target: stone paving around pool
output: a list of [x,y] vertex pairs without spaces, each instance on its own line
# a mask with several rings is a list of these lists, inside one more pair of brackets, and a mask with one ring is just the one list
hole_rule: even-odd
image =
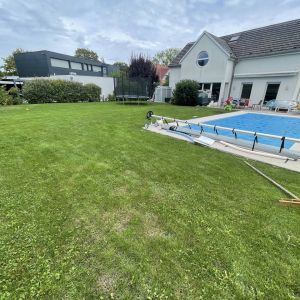
[[[263,156],[263,152],[245,150],[242,148],[233,146],[229,146],[217,141],[216,141],[209,147],[215,149],[245,158],[254,160],[270,164],[275,166],[280,167],[294,171],[300,172],[300,160],[295,161],[291,160],[287,161],[281,157],[273,157]],[[215,115],[206,117],[198,118],[194,118],[186,121],[195,124],[202,123],[204,122],[221,119],[229,117],[241,115],[247,113],[256,113],[254,114],[263,113],[272,114],[276,116],[281,115],[298,118],[300,119],[300,114],[296,115],[277,113],[266,111],[256,111],[247,110],[243,111],[238,111],[226,114]],[[190,141],[183,135],[179,135],[166,130],[160,128],[160,126],[150,125],[147,130],[169,136],[175,138],[183,140]],[[300,151],[300,143],[296,143],[289,149],[291,150]]]

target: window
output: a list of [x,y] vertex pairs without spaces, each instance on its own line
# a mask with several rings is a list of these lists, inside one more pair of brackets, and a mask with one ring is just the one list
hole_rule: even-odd
[[278,92],[280,85],[280,83],[269,83],[267,86],[266,92],[264,100],[264,103],[269,101],[272,100],[276,100]]
[[210,90],[211,84],[209,83],[204,83],[203,86],[203,90]]
[[212,89],[212,93],[211,97],[214,102],[216,102],[220,99],[219,98],[221,87],[221,83],[213,83]]
[[205,66],[208,62],[209,61],[208,54],[206,51],[203,51],[199,53],[197,60],[198,65],[201,66]]
[[96,72],[101,72],[102,71],[101,68],[102,67],[96,66],[93,65],[93,71]]
[[235,35],[237,36],[232,36],[230,40],[230,42],[233,42],[238,40],[240,36],[241,35]]
[[252,89],[252,85],[254,84],[251,83],[246,83],[242,84],[241,100],[242,99],[249,99],[251,94]]
[[69,68],[69,62],[66,60],[64,60],[52,58],[50,60],[52,68],[53,67],[68,68]]
[[86,72],[88,69],[88,65],[87,64],[83,64],[83,68]]
[[107,74],[107,68],[105,67],[103,67],[103,76],[106,76]]
[[82,70],[82,66],[81,63],[73,62],[71,62],[71,69],[80,70]]

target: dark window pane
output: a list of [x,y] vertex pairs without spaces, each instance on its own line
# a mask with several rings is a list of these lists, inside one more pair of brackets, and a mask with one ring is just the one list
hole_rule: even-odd
[[208,53],[205,51],[203,51],[199,53],[197,60],[198,65],[201,66],[205,66],[208,62],[209,58],[208,57]]
[[281,84],[268,84],[265,96],[264,101],[265,102],[272,100],[276,100],[278,92],[280,85]]
[[252,84],[243,84],[243,86],[241,96],[242,99],[249,99],[251,94],[252,86]]

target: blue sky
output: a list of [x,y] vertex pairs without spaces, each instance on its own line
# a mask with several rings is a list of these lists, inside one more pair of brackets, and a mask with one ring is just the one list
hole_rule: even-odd
[[188,41],[194,41],[204,29],[219,36],[244,30],[289,20],[300,18],[300,0],[294,0],[200,0],[87,0],[83,1],[67,0],[15,0],[11,1],[0,0],[0,57],[4,57],[11,53],[15,48],[22,48],[26,50],[40,50],[44,49],[73,55],[76,47],[86,47],[95,51],[108,62],[121,61],[128,61],[132,53],[144,53],[151,57],[158,51],[170,47],[183,47]]

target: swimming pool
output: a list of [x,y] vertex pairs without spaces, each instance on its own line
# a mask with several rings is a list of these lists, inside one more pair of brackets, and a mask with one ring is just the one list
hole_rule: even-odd
[[[300,118],[282,116],[278,116],[263,114],[248,113],[235,116],[218,119],[205,122],[203,123],[207,124],[214,125],[232,128],[257,132],[289,137],[296,138],[300,139]],[[258,137],[258,142],[269,145],[276,146],[280,147],[281,141],[279,140],[262,137]],[[237,136],[238,138],[249,141],[253,141],[254,137],[250,135],[238,133]],[[229,131],[219,130],[218,128],[218,133],[225,136],[234,137],[233,133]],[[285,141],[285,148],[291,148],[294,143],[290,141]],[[204,132],[214,133],[213,128],[204,128]],[[191,125],[192,129],[200,131],[200,127],[197,125]]]

